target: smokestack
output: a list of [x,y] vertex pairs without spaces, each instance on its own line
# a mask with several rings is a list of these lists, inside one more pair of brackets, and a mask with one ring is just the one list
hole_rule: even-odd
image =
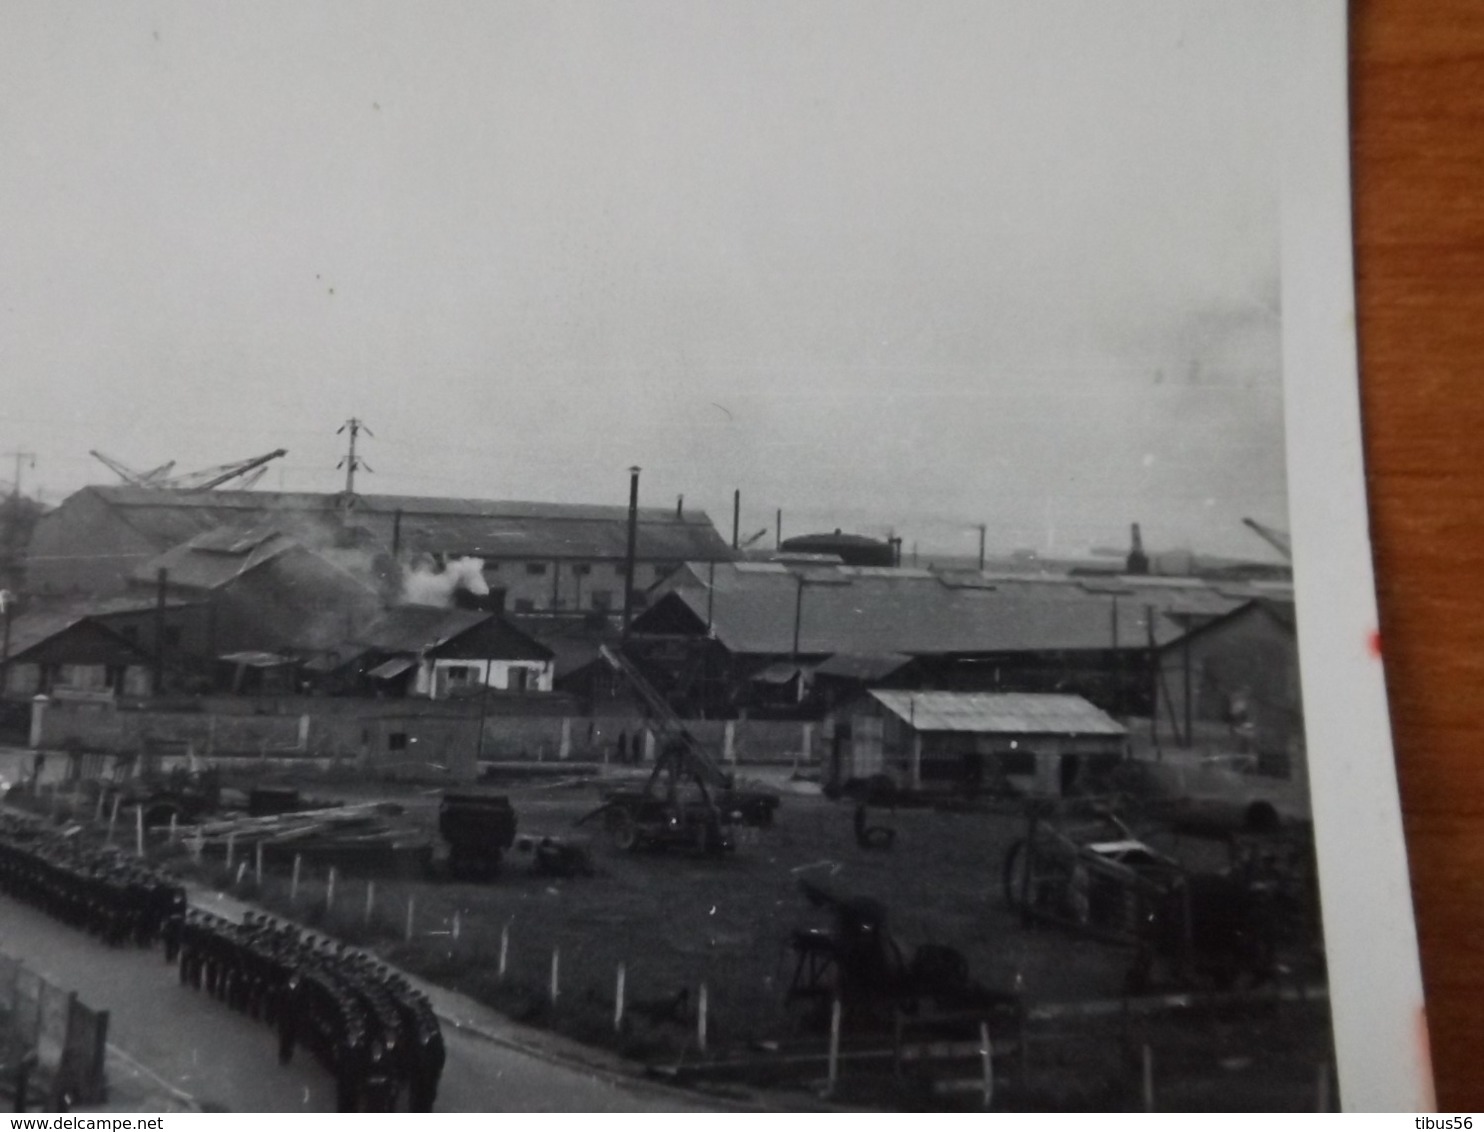
[[1140,527],[1138,523],[1133,523],[1131,530],[1131,549],[1126,562],[1126,574],[1131,575],[1148,575],[1150,566],[1149,559],[1143,548]]
[[622,617],[622,634],[625,639],[628,637],[632,615],[633,597],[636,569],[638,509],[639,475],[641,470],[637,465],[629,469],[631,478],[625,565],[625,582]]
[[781,549],[781,527],[782,513],[780,507],[775,514],[775,549]]
[[734,550],[739,549],[740,543],[740,488],[734,491],[734,504],[732,546]]
[[399,555],[401,543],[401,530],[403,511],[399,508],[394,511],[392,532],[391,553],[394,558]]
[[677,521],[683,521],[683,504],[684,496],[682,494],[677,497],[676,516]]

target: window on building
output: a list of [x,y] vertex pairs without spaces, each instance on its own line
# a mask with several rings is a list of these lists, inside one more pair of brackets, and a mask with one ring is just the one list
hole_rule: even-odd
[[522,667],[511,669],[509,689],[518,692],[524,692],[529,689],[531,673],[529,669]]
[[614,567],[615,577],[626,578],[628,573],[626,564],[620,563]]
[[514,603],[514,610],[518,613],[531,613],[535,611],[535,607],[534,603],[531,599],[523,598],[517,598]]
[[472,682],[475,678],[475,670],[473,666],[447,666],[445,670],[449,684],[466,684]]
[[998,755],[999,767],[1003,774],[1019,776],[1034,776],[1037,772],[1037,760],[1036,755],[1032,750],[1019,750],[1003,752]]
[[164,641],[167,646],[177,646],[181,643],[182,637],[182,630],[180,626],[176,625],[164,627],[163,637]]
[[387,738],[387,746],[389,751],[406,751],[408,744],[408,737],[406,732],[390,732]]
[[545,563],[533,562],[525,564],[525,570],[528,575],[545,575],[547,571],[547,567]]
[[607,612],[612,606],[613,595],[611,591],[603,590],[595,590],[590,593],[591,607],[596,610]]
[[591,565],[587,563],[575,563],[572,568],[573,574],[577,576],[587,576],[591,574]]

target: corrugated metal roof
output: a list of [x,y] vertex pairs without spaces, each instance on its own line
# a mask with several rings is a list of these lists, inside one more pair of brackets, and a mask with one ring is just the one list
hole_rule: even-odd
[[[321,524],[359,526],[388,546],[400,512],[400,541],[405,549],[488,557],[623,559],[626,553],[627,507],[380,495],[357,496],[348,509],[339,494],[242,491],[178,492],[119,486],[86,487],[162,550],[223,525],[238,531],[249,525],[309,519]],[[637,554],[642,561],[729,560],[736,557],[703,511],[684,511],[679,517],[673,508],[640,508],[638,520]]]
[[270,528],[229,526],[201,533],[133,570],[129,576],[135,582],[154,583],[161,569],[165,569],[170,586],[203,590],[217,589],[276,558],[297,545],[294,541]]
[[1072,695],[1001,693],[915,692],[874,690],[869,695],[917,731],[1022,734],[1091,735],[1123,736],[1128,732],[1121,724],[1081,697]]
[[[12,614],[9,641],[9,655],[13,658],[54,636],[82,620],[94,619],[108,628],[109,615],[152,613],[158,609],[155,601],[132,597],[111,599],[79,599],[28,609]],[[167,612],[186,608],[191,604],[173,600],[166,603]]]
[[702,626],[709,620],[716,639],[736,654],[791,655],[796,609],[800,612],[799,653],[813,655],[897,653],[911,655],[1010,652],[1095,651],[1114,647],[1115,603],[1118,647],[1144,649],[1150,637],[1146,616],[1153,611],[1155,643],[1164,643],[1185,632],[1187,621],[1224,615],[1248,599],[1228,595],[1231,587],[1136,586],[1134,595],[1089,593],[1076,578],[996,576],[991,589],[944,584],[939,575],[927,571],[845,567],[791,571],[777,564],[743,563],[692,564],[650,593],[650,608],[635,621],[635,631],[646,632],[646,621],[659,621],[668,602],[681,602]]
[[390,679],[402,674],[414,666],[416,661],[406,658],[394,658],[379,665],[369,671],[368,676],[377,679]]

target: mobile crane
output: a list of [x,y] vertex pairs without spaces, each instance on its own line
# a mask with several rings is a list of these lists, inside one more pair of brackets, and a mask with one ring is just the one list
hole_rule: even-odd
[[578,820],[578,825],[601,816],[612,844],[619,850],[685,848],[713,857],[735,849],[733,830],[738,824],[759,827],[771,826],[780,797],[767,792],[737,790],[733,777],[722,770],[628,657],[607,646],[601,646],[601,656],[637,694],[646,709],[657,740],[657,758],[653,770],[642,788],[623,787],[605,792],[601,806]]

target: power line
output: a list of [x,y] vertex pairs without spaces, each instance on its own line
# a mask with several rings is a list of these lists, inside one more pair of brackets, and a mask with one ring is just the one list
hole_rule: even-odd
[[370,473],[375,471],[356,455],[356,444],[359,433],[363,431],[369,436],[374,438],[374,433],[358,418],[352,417],[337,430],[337,435],[349,432],[348,455],[337,464],[337,468],[344,468],[346,472],[346,482],[345,491],[348,496],[354,494],[354,480],[357,470],[363,468]]

